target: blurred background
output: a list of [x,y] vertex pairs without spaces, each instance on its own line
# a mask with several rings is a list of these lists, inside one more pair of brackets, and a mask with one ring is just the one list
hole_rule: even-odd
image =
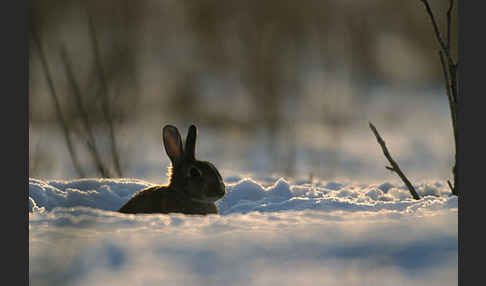
[[[430,20],[419,0],[405,1],[368,0],[289,1],[273,0],[262,1],[104,0],[40,0],[30,4],[29,138],[29,176],[50,179],[65,179],[87,177],[132,177],[165,184],[168,159],[162,146],[161,129],[165,124],[176,124],[184,138],[191,123],[198,125],[197,157],[215,163],[225,178],[237,175],[249,175],[255,177],[283,176],[289,179],[347,180],[368,182],[399,179],[383,167],[388,164],[368,125],[369,120],[378,128],[393,156],[412,181],[451,178],[454,150],[451,122],[436,41]],[[444,30],[448,1],[430,0],[440,29]],[[454,13],[451,45],[456,46],[457,26]]]

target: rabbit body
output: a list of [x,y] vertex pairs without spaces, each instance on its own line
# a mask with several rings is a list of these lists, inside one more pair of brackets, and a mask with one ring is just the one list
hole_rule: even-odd
[[222,178],[215,166],[211,163],[206,161],[200,161],[195,159],[195,145],[197,130],[195,126],[191,125],[187,136],[185,148],[183,148],[181,138],[177,128],[167,124],[163,129],[163,138],[165,149],[172,163],[172,167],[170,170],[170,183],[166,186],[152,186],[144,189],[138,192],[118,210],[122,213],[176,213],[206,215],[207,214],[218,214],[218,209],[215,202],[220,199],[225,195],[225,186]]
[[213,203],[205,203],[188,200],[187,197],[179,195],[176,191],[171,190],[168,186],[152,186],[138,192],[125,204],[120,208],[119,212],[126,213],[173,213],[196,214],[204,215],[205,214],[217,214],[218,212],[217,206]]

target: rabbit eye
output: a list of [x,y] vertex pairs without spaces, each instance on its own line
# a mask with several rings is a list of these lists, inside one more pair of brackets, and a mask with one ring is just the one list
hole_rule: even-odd
[[193,177],[197,177],[201,176],[201,172],[195,167],[191,167],[190,170],[190,176]]

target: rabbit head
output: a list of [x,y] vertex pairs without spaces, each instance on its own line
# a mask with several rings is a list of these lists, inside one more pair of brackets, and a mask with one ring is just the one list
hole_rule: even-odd
[[171,125],[166,125],[163,129],[163,141],[166,152],[171,161],[169,189],[183,196],[192,201],[204,203],[212,203],[222,198],[225,194],[225,186],[222,178],[215,166],[211,163],[206,161],[200,161],[195,158],[195,148],[196,144],[197,130],[195,126],[191,125],[188,130],[188,134],[186,138],[185,146],[183,147],[181,137],[177,128]]

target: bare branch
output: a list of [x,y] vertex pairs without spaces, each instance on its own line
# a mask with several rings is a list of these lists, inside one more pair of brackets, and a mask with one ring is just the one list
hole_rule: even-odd
[[370,122],[369,121],[369,125],[375,136],[377,140],[380,145],[385,156],[388,160],[392,166],[393,167],[385,167],[388,169],[396,173],[402,180],[405,184],[409,190],[411,194],[414,199],[419,200],[420,198],[419,196],[410,182],[407,178],[403,173],[396,162],[393,159],[388,151],[388,150],[384,141],[376,129],[374,125]]
[[[456,123],[457,117],[457,105],[456,98],[454,97],[455,91],[456,86],[452,83],[456,81],[456,75],[454,71],[449,70],[450,74],[451,72],[452,79],[449,79],[447,71],[446,65],[442,51],[439,51],[439,54],[441,62],[444,75],[444,79],[446,84],[446,88],[449,104],[451,115],[454,139],[457,146],[457,127]],[[449,186],[453,194],[457,196],[457,191],[455,187],[456,175],[456,169],[454,164],[453,172],[454,182],[454,186],[448,181]],[[457,163],[457,155],[455,160]]]
[[458,196],[457,189],[456,190],[455,186],[453,186],[449,180],[447,181],[449,188],[450,188],[453,195]]
[[456,124],[456,104],[455,100],[452,95],[451,91],[451,87],[450,80],[448,74],[446,65],[442,51],[439,51],[439,56],[441,61],[444,77],[444,79],[446,87],[447,96],[449,101],[449,105],[451,114],[453,130],[455,136]]
[[451,13],[453,9],[454,5],[454,0],[450,0],[449,3],[449,7],[447,13],[447,47],[450,51],[450,44],[451,36],[450,38],[451,26]]
[[98,46],[98,42],[95,29],[92,18],[89,16],[89,26],[90,36],[93,48],[96,68],[99,78],[101,85],[102,105],[104,117],[108,125],[110,137],[110,143],[112,156],[116,171],[119,177],[122,177],[122,174],[118,150],[115,134],[113,118],[111,111],[109,99],[108,94],[108,88],[104,70],[102,64]]
[[[447,36],[445,45],[437,26],[433,13],[427,0],[420,0],[425,6],[427,12],[431,20],[437,40],[440,46],[439,55],[441,62],[447,94],[451,115],[455,147],[457,150],[457,98],[458,94],[457,87],[457,71],[458,63],[455,63],[451,56],[451,31],[452,11],[454,7],[454,0],[449,0],[449,6],[446,14],[447,20]],[[454,187],[449,180],[448,183],[453,195],[458,195],[458,191],[455,187],[456,178],[457,152],[455,154],[455,161],[453,169]]]
[[452,97],[453,98],[455,103],[457,102],[457,64],[455,65],[449,65],[449,71],[451,78],[450,77],[450,82]]
[[52,96],[57,117],[62,129],[65,141],[74,166],[77,173],[79,177],[85,177],[85,173],[80,164],[76,153],[71,140],[70,132],[65,119],[62,113],[60,104],[52,78],[50,70],[48,66],[44,51],[41,42],[40,38],[35,29],[31,27],[31,33],[34,44],[37,49],[38,53],[46,78],[50,92],[51,96]]
[[447,57],[449,65],[451,66],[455,66],[455,64],[450,54],[449,49],[444,42],[439,31],[434,15],[429,4],[427,0],[419,0],[423,3],[430,18],[433,26],[436,38],[439,43],[441,49]]
[[63,63],[65,67],[66,73],[68,80],[73,92],[73,95],[76,101],[76,106],[81,115],[82,123],[88,137],[87,144],[89,150],[94,160],[98,170],[101,176],[107,178],[111,177],[110,173],[104,165],[101,159],[99,152],[96,147],[94,134],[93,133],[93,128],[90,121],[89,116],[87,112],[84,107],[82,100],[82,93],[76,80],[71,66],[71,63],[67,54],[65,47],[63,46],[61,50],[61,56]]

